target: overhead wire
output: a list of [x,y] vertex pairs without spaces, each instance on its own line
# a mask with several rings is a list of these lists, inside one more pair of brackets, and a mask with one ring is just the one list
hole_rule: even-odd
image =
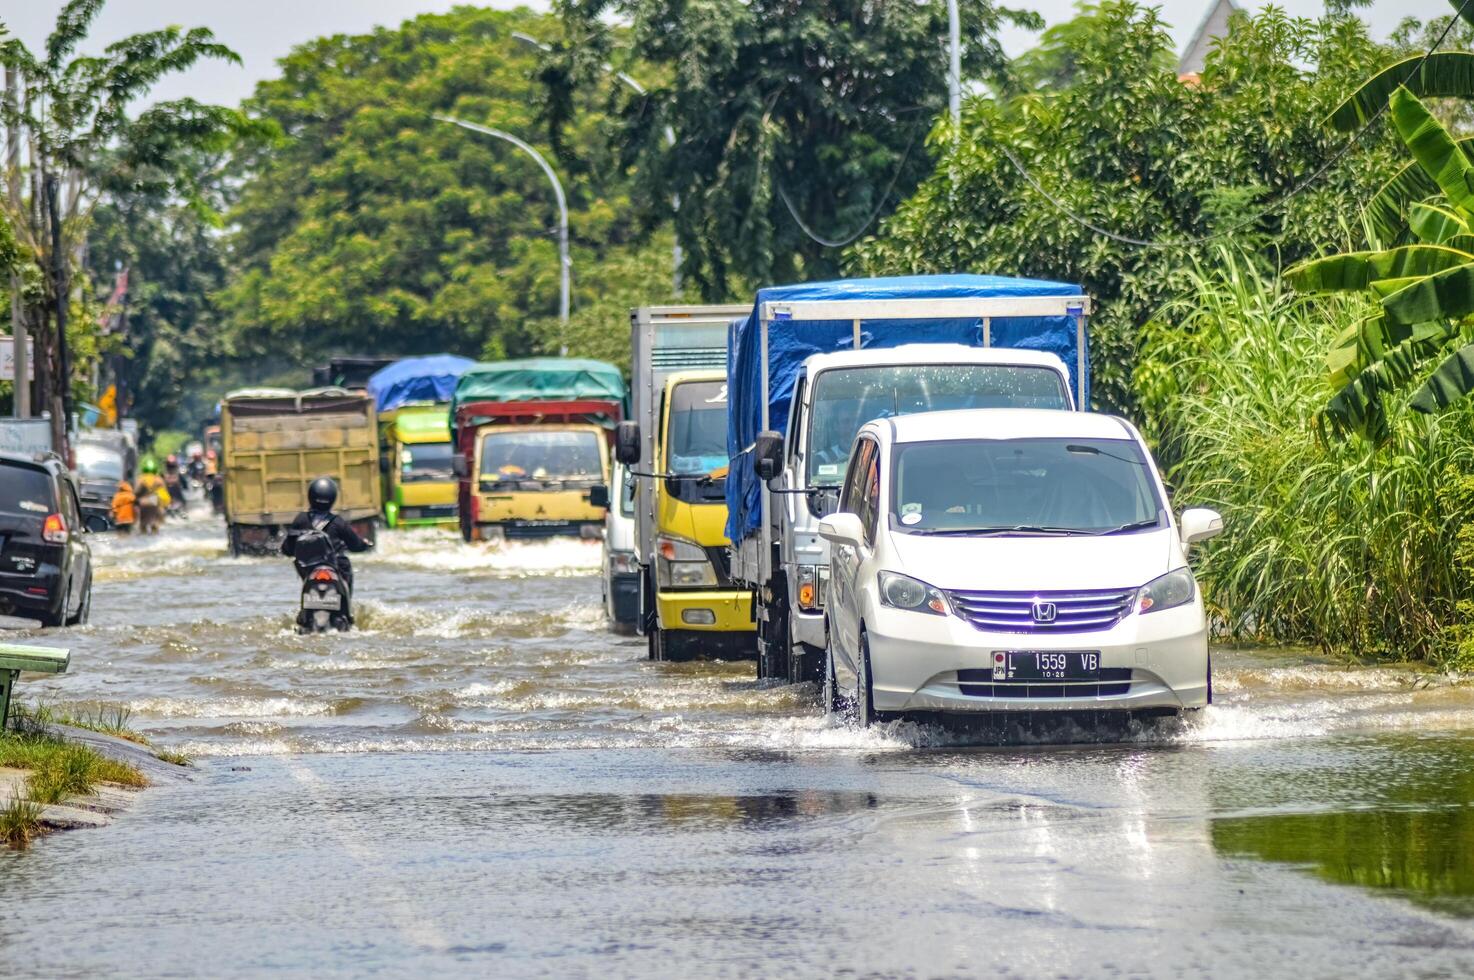
[[781,182],[776,182],[778,193],[794,222],[807,237],[821,245],[834,248],[843,247],[850,244],[867,231],[879,216],[896,185],[914,146],[916,137],[913,133],[887,187],[869,216],[851,235],[841,239],[828,239],[813,231],[801,217]]

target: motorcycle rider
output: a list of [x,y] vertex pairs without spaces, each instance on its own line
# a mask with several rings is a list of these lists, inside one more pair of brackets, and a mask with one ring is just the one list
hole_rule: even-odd
[[[325,534],[335,544],[338,570],[351,596],[353,585],[353,574],[348,552],[357,553],[367,551],[369,546],[358,534],[349,522],[332,512],[338,493],[337,485],[331,478],[323,476],[313,481],[307,491],[309,510],[299,513],[289,526],[281,545],[281,553],[291,558],[294,554],[298,536],[305,531],[316,530]],[[307,570],[298,566],[299,577],[305,577]]]
[[157,462],[151,457],[144,460],[135,490],[139,529],[144,535],[155,534],[163,524],[165,511],[170,501],[165,482],[158,474]]

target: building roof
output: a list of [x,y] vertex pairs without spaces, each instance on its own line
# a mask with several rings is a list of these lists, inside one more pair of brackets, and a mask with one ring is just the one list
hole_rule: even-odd
[[1197,75],[1202,71],[1214,40],[1227,36],[1231,14],[1240,9],[1232,0],[1212,0],[1202,19],[1179,59],[1177,70],[1180,77]]

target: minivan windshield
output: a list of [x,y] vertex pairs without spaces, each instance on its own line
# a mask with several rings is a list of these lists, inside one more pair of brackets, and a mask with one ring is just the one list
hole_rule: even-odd
[[836,486],[842,481],[853,441],[862,425],[874,419],[932,411],[996,407],[1046,409],[1069,409],[1069,395],[1058,372],[1046,367],[988,364],[913,364],[832,369],[820,373],[813,388],[807,476],[809,486]]
[[893,453],[891,527],[914,533],[1078,534],[1122,533],[1163,526],[1163,510],[1147,461],[1134,440],[1064,438],[1031,438],[1002,440],[964,440],[902,444]]
[[124,461],[121,454],[102,446],[84,443],[79,443],[75,448],[75,453],[77,472],[84,480],[117,482],[124,479]]
[[440,443],[407,444],[401,450],[401,481],[406,483],[436,481],[448,481],[454,478],[453,468],[454,448],[449,441]]
[[603,460],[600,434],[585,430],[520,430],[491,432],[483,436],[480,475],[482,481],[511,482],[537,481],[542,482],[583,481],[598,482],[603,479]]
[[[706,474],[727,465],[727,383],[723,381],[681,382],[672,388],[669,411],[669,443],[667,451],[668,472],[684,476]],[[668,489],[676,498],[692,503],[725,498],[725,481],[680,480],[667,482]]]

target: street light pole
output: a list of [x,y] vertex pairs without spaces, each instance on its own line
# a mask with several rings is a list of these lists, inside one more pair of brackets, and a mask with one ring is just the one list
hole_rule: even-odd
[[[648,90],[637,80],[623,71],[616,70],[611,64],[606,63],[601,67],[641,97],[648,95]],[[682,288],[682,276],[683,252],[678,236],[673,246],[673,268],[672,272],[673,290],[677,296]],[[549,45],[528,34],[514,30],[512,37],[522,43],[535,48],[544,53],[551,53],[554,49]],[[667,124],[663,130],[667,147],[675,147],[675,135],[672,127]],[[678,214],[680,208],[680,194],[672,194],[672,210]],[[948,0],[955,4],[956,0]]]
[[559,210],[560,320],[564,327],[560,341],[560,354],[566,356],[567,352],[566,326],[570,315],[571,262],[569,252],[569,224],[567,204],[563,188],[555,172],[543,156],[532,146],[515,136],[504,131],[447,116],[436,114],[433,118],[471,131],[501,139],[511,143],[529,154],[543,170],[552,184]]
[[961,99],[961,33],[958,0],[947,0],[949,25],[949,72],[948,76],[949,96],[949,109],[954,128],[960,121]]

